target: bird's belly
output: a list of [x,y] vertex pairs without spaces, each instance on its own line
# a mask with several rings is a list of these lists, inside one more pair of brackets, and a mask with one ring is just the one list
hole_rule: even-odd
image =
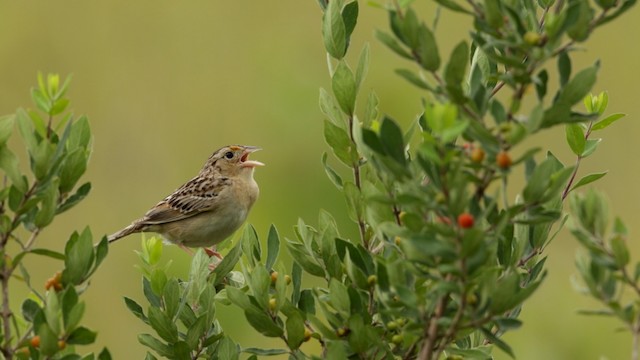
[[233,234],[239,228],[246,218],[247,214],[242,210],[222,216],[218,213],[216,217],[210,213],[203,213],[181,221],[180,226],[174,226],[170,223],[164,225],[164,229],[161,233],[165,238],[171,242],[181,244],[190,247],[199,247],[212,246],[224,240]]

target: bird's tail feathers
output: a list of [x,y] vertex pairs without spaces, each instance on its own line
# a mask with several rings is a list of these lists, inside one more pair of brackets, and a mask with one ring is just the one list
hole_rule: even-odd
[[117,232],[113,234],[108,236],[108,242],[111,243],[116,241],[120,239],[133,233],[135,233],[140,231],[140,227],[135,223],[134,223]]

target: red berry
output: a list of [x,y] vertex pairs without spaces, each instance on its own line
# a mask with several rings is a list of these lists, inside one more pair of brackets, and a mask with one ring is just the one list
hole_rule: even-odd
[[499,167],[506,170],[507,169],[512,165],[512,161],[510,156],[509,155],[506,151],[502,151],[497,154],[496,158],[496,162]]
[[36,348],[40,346],[40,336],[36,335],[30,339],[30,342],[31,346]]
[[468,213],[463,213],[458,216],[458,224],[461,228],[465,229],[470,228],[474,225],[474,216]]

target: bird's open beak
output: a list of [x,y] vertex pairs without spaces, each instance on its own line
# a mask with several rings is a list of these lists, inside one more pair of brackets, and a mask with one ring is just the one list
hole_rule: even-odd
[[264,166],[264,164],[258,161],[250,160],[248,158],[249,154],[250,154],[256,151],[261,150],[261,148],[253,146],[247,146],[243,148],[245,149],[244,150],[240,160],[240,166],[243,167],[249,167],[251,168],[259,166]]

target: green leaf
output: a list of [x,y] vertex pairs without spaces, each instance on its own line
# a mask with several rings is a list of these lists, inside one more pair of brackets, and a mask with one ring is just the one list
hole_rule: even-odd
[[332,77],[332,89],[338,103],[341,108],[347,115],[352,116],[354,112],[357,90],[357,86],[355,76],[345,61],[340,61],[338,64]]
[[176,342],[179,340],[178,336],[178,332],[176,324],[172,322],[171,318],[160,309],[154,306],[149,306],[148,313],[149,323],[152,327],[162,339],[170,343]]
[[259,267],[254,268],[249,277],[248,283],[253,293],[255,299],[259,305],[263,310],[267,310],[269,306],[269,291],[271,283],[271,279],[269,274],[265,268],[261,266],[257,266]]
[[359,10],[357,1],[353,1],[345,5],[342,11],[342,17],[345,27],[345,39],[346,47],[348,47],[350,37],[355,27],[357,22],[358,12]]
[[[242,247],[241,245],[242,241],[238,241],[238,243],[233,247],[216,267],[212,273],[216,275],[215,281],[215,285],[219,284],[223,282],[225,277],[235,266],[240,258],[242,254]],[[249,225],[249,229],[247,231],[255,231],[251,225]]]
[[501,8],[499,0],[484,0],[485,7],[484,7],[487,24],[488,23],[492,28],[496,29],[500,28],[504,22],[504,12]]
[[320,88],[319,102],[319,106],[321,110],[333,124],[344,127],[345,122],[344,115],[341,110],[339,106],[336,102],[333,96],[328,93],[324,88]]
[[42,91],[39,89],[32,89],[31,92],[31,97],[37,108],[42,111],[46,113],[50,113],[51,109],[51,102],[47,95]]
[[255,355],[264,356],[270,356],[281,355],[289,353],[289,351],[285,349],[267,349],[255,348],[251,347],[253,348],[246,348],[242,349],[242,352]]
[[595,181],[605,176],[608,172],[606,170],[605,172],[595,173],[589,174],[580,179],[571,189],[571,191],[572,191],[582,186],[586,185]]
[[63,315],[64,324],[65,328],[65,332],[68,333],[74,330],[80,322],[84,314],[85,308],[85,304],[82,302],[78,302],[80,303],[75,304],[68,313],[64,312]]
[[324,122],[324,136],[327,143],[332,149],[336,157],[346,165],[349,166],[353,165],[354,158],[353,153],[353,145],[346,131],[342,128],[333,124],[326,119]]
[[198,317],[195,323],[188,327],[187,333],[185,338],[185,342],[189,345],[189,347],[193,349],[197,348],[199,342],[202,337],[206,335],[207,329],[207,322],[206,315]]
[[613,255],[617,266],[621,268],[626,266],[630,260],[629,250],[627,246],[623,237],[621,236],[616,236],[611,239],[610,244]]
[[58,179],[54,179],[45,189],[41,199],[41,206],[38,212],[35,217],[34,224],[39,228],[43,228],[49,225],[52,221],[54,217],[56,212],[57,202],[59,198],[58,188],[57,187],[58,183]]
[[463,41],[456,46],[452,52],[448,63],[445,69],[444,78],[447,90],[451,96],[452,102],[461,103],[465,101],[465,97],[462,88],[462,83],[465,77],[465,74],[469,58],[469,51],[467,43]]
[[325,273],[324,269],[319,265],[317,260],[307,252],[303,244],[289,240],[288,239],[285,243],[293,259],[303,270],[312,275],[320,277],[324,277]]
[[327,163],[327,158],[328,156],[326,152],[323,152],[322,159],[322,163],[324,168],[327,175],[331,181],[338,189],[342,189],[342,179],[340,175],[329,165]]
[[92,344],[95,340],[97,333],[90,330],[84,327],[78,327],[68,336],[67,341],[68,344],[85,345]]
[[347,45],[346,40],[347,35],[346,31],[346,27],[341,13],[342,1],[335,0],[330,2],[324,13],[322,27],[322,33],[326,51],[333,57],[340,60],[345,54]]
[[349,296],[347,290],[346,286],[339,281],[332,277],[329,284],[329,300],[333,308],[346,318],[349,316],[350,312],[351,305]]
[[81,234],[74,232],[65,247],[65,268],[63,272],[63,282],[77,285],[82,281],[89,271],[94,260],[93,251],[92,236],[89,228],[87,226]]
[[399,126],[391,118],[385,117],[382,122],[380,129],[380,139],[386,153],[399,163],[405,166],[406,161],[404,145],[402,132]]
[[370,56],[369,45],[370,44],[366,43],[362,50],[358,60],[358,65],[356,69],[355,80],[356,85],[356,89],[359,89],[368,71],[369,61]]
[[409,52],[405,50],[399,42],[389,34],[375,29],[375,37],[381,42],[398,55],[406,59],[413,60],[413,56]]
[[594,124],[591,128],[592,131],[595,131],[604,129],[616,121],[627,115],[621,113],[618,113],[610,115]]
[[424,70],[433,72],[438,70],[441,61],[439,56],[437,44],[434,36],[430,29],[423,24],[421,24],[417,32],[418,42],[417,52],[419,56],[420,64]]
[[595,83],[598,66],[594,65],[579,72],[571,79],[561,91],[558,101],[564,104],[571,106],[581,101],[589,92]]
[[456,12],[462,13],[470,15],[474,15],[474,13],[470,11],[459,5],[456,1],[452,0],[436,0],[436,2],[444,7]]
[[142,307],[136,302],[128,297],[124,297],[124,300],[127,307],[135,316],[142,320],[146,323],[148,323],[148,319],[147,318],[144,314]]
[[62,315],[60,304],[57,293],[53,291],[49,291],[51,292],[47,292],[44,310],[45,318],[49,328],[55,335],[60,335],[62,330],[61,325],[61,313]]
[[226,287],[227,295],[229,300],[245,311],[255,306],[251,302],[247,294],[240,290],[234,287]]
[[20,171],[18,163],[18,159],[14,153],[5,145],[0,146],[0,169],[2,169],[15,187],[22,192],[26,192],[27,184]]
[[259,332],[265,336],[270,337],[280,337],[284,334],[284,330],[273,321],[270,316],[254,307],[252,307],[244,311],[246,318],[251,325]]
[[548,76],[549,78],[548,73],[546,69],[544,69],[539,72],[537,77],[535,78],[534,79],[536,89],[536,93],[539,101],[542,102],[547,92]]
[[422,89],[436,92],[434,91],[436,90],[423,79],[414,73],[414,72],[407,69],[396,69],[395,72],[400,76],[412,84]]
[[12,134],[15,121],[15,117],[12,115],[7,115],[0,117],[0,146],[4,146]]
[[560,86],[562,87],[565,86],[570,78],[572,68],[571,64],[571,60],[567,52],[568,51],[562,51],[558,56],[558,66]]
[[75,186],[80,178],[86,171],[88,160],[88,156],[84,150],[75,150],[65,157],[61,167],[59,175],[60,177],[60,190],[62,193],[66,193],[72,190]]
[[575,155],[581,156],[584,151],[586,143],[585,135],[584,134],[583,129],[580,125],[576,124],[567,124],[565,128],[566,132],[566,136],[567,142]]
[[37,328],[36,333],[40,338],[40,351],[45,355],[51,355],[59,351],[58,342],[58,334],[54,333],[49,327],[46,322]]
[[489,330],[488,330],[483,327],[480,328],[483,334],[489,342],[490,343],[492,343],[501,350],[507,354],[512,358],[515,359],[515,356],[512,349],[511,348],[508,344],[496,336]]
[[57,214],[61,213],[68,210],[76,205],[86,197],[89,193],[91,189],[91,183],[87,182],[80,186],[75,193],[67,198],[63,203],[58,206],[57,210]]
[[171,358],[174,356],[174,352],[173,348],[162,342],[156,338],[149,334],[138,334],[138,340],[141,344],[146,346],[158,353],[158,355],[169,358]]
[[97,360],[112,360],[112,358],[109,352],[106,348],[102,348],[104,349],[99,353]]
[[106,257],[108,253],[108,240],[106,236],[103,236],[103,237],[100,242],[96,245],[95,250],[95,257],[94,268],[93,272],[99,266]]
[[268,236],[267,241],[267,252],[266,269],[272,269],[278,256],[280,248],[280,241],[278,232],[273,223],[270,227]]
[[591,23],[593,16],[593,12],[588,1],[576,1],[574,3],[577,8],[577,18],[569,28],[567,29],[567,33],[571,39],[580,42],[586,40],[592,30]]
[[41,309],[37,302],[31,299],[26,299],[23,303],[21,307],[21,312],[26,321],[32,322],[34,319],[36,315]]
[[287,339],[288,345],[290,349],[294,350],[300,347],[300,346],[304,340],[305,335],[305,331],[304,320],[300,314],[296,310],[290,314],[286,321]]
[[176,278],[170,278],[165,284],[163,293],[163,297],[165,308],[166,313],[169,318],[174,318],[178,311],[180,304],[180,298],[181,292],[180,286]]

